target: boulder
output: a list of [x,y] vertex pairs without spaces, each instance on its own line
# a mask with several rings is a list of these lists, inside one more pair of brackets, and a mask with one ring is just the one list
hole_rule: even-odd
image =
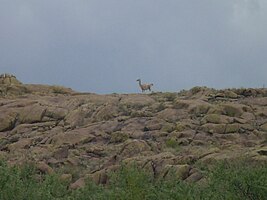
[[46,108],[37,104],[34,105],[25,107],[19,112],[19,122],[22,123],[26,123],[30,124],[32,123],[41,122],[43,117],[44,117],[46,110]]
[[217,114],[208,114],[204,116],[201,120],[201,124],[211,123],[216,124],[224,124],[229,123],[233,120],[232,119],[226,116]]
[[267,132],[267,123],[264,124],[260,126],[261,130]]
[[175,124],[169,123],[164,123],[161,129],[162,132],[165,132],[170,133],[175,130]]
[[146,95],[138,95],[132,94],[134,95],[127,95],[122,97],[119,103],[119,106],[123,106],[123,105],[129,108],[138,109],[140,109],[146,106],[148,106],[156,102],[155,101],[153,98],[152,98]]
[[151,131],[160,130],[165,122],[163,119],[154,118],[152,119],[147,122],[146,122],[145,126],[143,130],[146,131]]
[[104,184],[108,183],[108,181],[110,173],[112,173],[119,170],[122,167],[119,165],[112,165],[104,169],[97,171],[92,174],[89,175],[89,179],[90,178],[97,184]]
[[145,141],[141,140],[133,139],[135,140],[129,140],[125,142],[121,149],[119,154],[123,157],[130,157],[134,156],[139,155],[145,151],[150,151],[151,149],[150,147]]
[[238,133],[240,129],[241,125],[240,127],[240,124],[234,123],[236,124],[227,124],[225,127],[225,131],[224,132],[225,134],[230,133]]
[[226,90],[225,92],[224,90],[224,96],[225,98],[236,99],[238,98],[238,95],[234,92],[230,90]]
[[214,134],[212,133],[224,134],[225,132],[226,125],[224,124],[214,124],[208,123],[206,124],[205,124],[200,127],[202,131],[209,133],[211,133]]
[[190,106],[189,111],[191,113],[198,116],[198,115],[202,115],[207,113],[209,110],[210,109],[212,108],[212,105],[204,101],[196,101],[195,103]]
[[174,108],[179,109],[188,109],[189,107],[192,103],[192,101],[186,100],[179,99],[175,100],[174,104]]
[[116,104],[106,103],[108,104],[99,107],[93,114],[91,118],[94,122],[101,121],[105,121],[115,118],[117,115],[118,117],[118,106],[117,108]]
[[106,184],[108,179],[107,173],[105,169],[98,171],[94,173],[91,175],[90,176],[90,177],[94,183],[99,184]]
[[231,103],[224,103],[226,104],[222,104],[220,105],[222,110],[222,113],[228,116],[233,117],[240,117],[244,112],[244,106],[240,105],[241,104]]
[[48,165],[44,162],[39,162],[39,164],[38,162],[36,166],[37,170],[38,170],[43,173],[46,174],[53,174],[54,172],[54,170]]
[[28,149],[30,146],[32,142],[32,139],[30,138],[23,138],[21,139],[16,142],[9,145],[8,144],[8,148],[11,152],[20,151],[22,149]]
[[5,131],[12,130],[15,126],[18,116],[19,115],[15,112],[7,110],[8,111],[4,111],[0,112],[0,122],[1,120],[0,127],[0,132]]
[[44,116],[57,120],[59,120],[64,119],[67,114],[68,114],[68,110],[65,108],[56,107],[52,106],[54,107],[49,107],[47,108]]
[[197,171],[195,172],[190,175],[188,175],[190,176],[186,178],[185,181],[189,183],[194,183],[202,179],[203,178],[203,174]]
[[72,180],[72,174],[63,174],[59,177],[61,181],[66,182],[71,182]]
[[69,148],[67,146],[63,146],[65,147],[60,148],[54,152],[53,157],[56,159],[63,159],[68,157],[69,153]]
[[19,81],[17,79],[14,75],[8,74],[1,74],[0,77],[0,84],[13,85],[20,85],[23,84]]
[[75,182],[70,185],[70,189],[74,190],[82,188],[86,187],[85,186],[85,178],[79,178],[79,179],[75,181]]
[[189,176],[189,172],[191,168],[189,165],[185,164],[186,165],[166,165],[161,173],[161,177],[163,177],[165,179],[170,179],[174,178],[183,180],[187,178]]
[[73,145],[87,143],[91,141],[95,138],[95,136],[89,133],[88,133],[86,129],[80,128],[82,129],[77,129],[63,133],[60,133],[52,137],[52,144],[53,144],[57,146],[68,145]]
[[167,108],[157,113],[157,117],[161,119],[165,120],[169,122],[176,122],[179,118],[180,120],[180,114],[178,110],[177,109]]
[[84,119],[86,115],[86,114],[83,110],[79,109],[76,109],[72,111],[68,113],[69,114],[65,117],[64,121],[66,126],[67,125],[68,125],[73,128],[80,127],[83,125],[84,125]]
[[125,133],[120,131],[115,132],[111,133],[111,137],[110,142],[113,143],[120,143],[125,141],[129,138],[128,134]]

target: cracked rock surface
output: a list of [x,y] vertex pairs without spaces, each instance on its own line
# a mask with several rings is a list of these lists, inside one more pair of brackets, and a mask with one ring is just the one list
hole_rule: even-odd
[[106,183],[108,179],[108,173],[116,170],[123,164],[135,163],[139,166],[148,170],[153,176],[167,178],[174,175],[178,178],[190,182],[196,182],[203,178],[199,165],[211,165],[216,161],[226,159],[233,159],[244,157],[257,162],[267,163],[267,89],[234,89],[216,90],[204,87],[195,87],[188,91],[183,91],[176,93],[126,94],[119,94],[101,95],[89,93],[79,93],[67,88],[56,86],[34,85],[25,85],[13,78],[8,81],[0,76],[0,158],[13,165],[29,161],[35,162],[39,170],[45,173],[52,173],[56,171],[64,172],[63,178],[72,178],[74,187],[88,176],[98,183]]

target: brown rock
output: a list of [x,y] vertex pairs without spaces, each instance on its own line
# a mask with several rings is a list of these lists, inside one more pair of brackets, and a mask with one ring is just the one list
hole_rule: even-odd
[[266,123],[262,125],[261,126],[261,130],[267,132],[267,123]]
[[187,127],[187,124],[181,123],[183,122],[178,122],[177,124],[176,122],[175,131],[180,132],[184,131]]
[[73,145],[77,144],[86,143],[92,141],[95,137],[95,136],[89,133],[88,133],[86,129],[77,129],[63,133],[60,133],[52,138],[52,143],[55,145],[59,146],[66,145],[66,144]]
[[120,143],[125,141],[129,138],[128,134],[125,133],[120,131],[116,131],[118,132],[113,132],[111,135],[111,137],[110,142],[112,143]]
[[166,165],[163,170],[161,174],[162,177],[166,179],[174,178],[175,176],[175,178],[184,180],[185,179],[189,176],[190,166],[185,164],[186,165]]
[[227,104],[222,104],[221,106],[223,114],[224,114],[231,117],[240,117],[244,112],[243,107],[245,107],[239,104],[231,103],[225,103]]
[[66,145],[65,147],[63,147],[54,152],[54,158],[56,159],[60,159],[67,158],[69,154],[69,149]]
[[123,157],[130,157],[135,156],[139,154],[140,154],[145,151],[149,151],[151,150],[149,146],[145,141],[141,140],[135,140],[137,139],[133,140],[126,141],[122,148],[120,152],[120,155]]
[[105,121],[115,118],[117,115],[118,117],[118,106],[117,108],[116,104],[111,103],[107,103],[103,106],[100,106],[94,113],[91,117],[94,122],[101,121]]
[[151,131],[160,130],[162,128],[162,124],[160,123],[156,123],[154,124],[149,124],[145,126],[144,130]]
[[240,129],[240,125],[235,123],[236,124],[228,124],[225,126],[225,130],[224,133],[238,133],[238,132]]
[[60,180],[64,181],[65,182],[71,182],[72,180],[72,174],[63,174],[60,176]]
[[65,125],[68,125],[73,128],[80,127],[83,125],[84,125],[84,121],[86,114],[82,109],[78,109],[71,111],[65,118]]
[[170,133],[175,130],[175,125],[171,123],[164,123],[161,129],[162,132],[165,132]]
[[85,178],[81,178],[79,179],[70,185],[70,189],[77,190],[75,189],[79,189],[85,187]]
[[177,99],[174,103],[174,107],[177,109],[188,109],[189,107],[192,102],[193,101],[185,100]]
[[8,144],[8,148],[11,152],[18,151],[22,149],[24,149],[29,148],[32,142],[32,139],[30,138],[23,138],[18,141],[9,145]]
[[212,108],[212,105],[206,102],[202,101],[196,101],[194,104],[190,105],[189,112],[196,115],[201,115],[206,114],[209,110],[210,109]]
[[226,90],[224,93],[225,96],[223,97],[235,99],[238,98],[238,95],[234,92],[230,90]]
[[21,82],[17,80],[17,79],[14,75],[8,74],[1,74],[0,77],[0,84],[14,85],[18,85],[22,84]]
[[176,109],[174,109],[168,108],[163,110],[159,112],[158,111],[157,117],[161,119],[163,119],[169,122],[175,122],[180,118],[179,111]]
[[219,124],[225,124],[231,122],[231,119],[228,117],[223,115],[215,114],[207,114],[209,115],[205,115],[201,120],[201,123],[204,124],[208,123]]
[[224,124],[214,124],[208,123],[206,124],[205,124],[201,126],[201,130],[208,133],[212,133],[213,135],[213,133],[224,134],[225,132],[226,125]]
[[19,114],[19,119],[20,123],[29,123],[29,124],[37,122],[41,122],[46,110],[46,108],[36,104],[36,105],[26,107],[21,110]]
[[50,174],[54,173],[54,170],[48,165],[44,162],[39,162],[39,164],[38,162],[36,166],[37,170],[38,170],[43,173],[46,174]]
[[255,117],[253,113],[248,112],[244,112],[240,117],[248,121],[255,120]]
[[106,184],[108,179],[108,177],[105,169],[103,170],[101,170],[96,172],[90,176],[93,181],[97,184]]
[[203,176],[200,172],[196,172],[192,174],[187,178],[185,180],[190,183],[194,183],[202,179],[203,177]]
[[119,105],[125,105],[127,107],[138,109],[142,108],[149,105],[153,104],[155,101],[154,99],[146,95],[142,95],[138,94],[140,95],[130,95],[124,96],[121,100]]
[[15,126],[15,124],[17,120],[17,113],[7,110],[5,111],[6,110],[2,111],[1,109],[0,115],[0,119],[1,123],[0,124],[0,132],[3,131],[5,131],[13,129]]
[[68,114],[68,110],[66,108],[54,107],[48,107],[45,113],[45,116],[53,119],[59,120],[64,119],[67,114]]

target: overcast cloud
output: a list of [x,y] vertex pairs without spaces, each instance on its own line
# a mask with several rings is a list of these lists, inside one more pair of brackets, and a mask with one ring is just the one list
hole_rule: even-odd
[[242,87],[261,87],[267,83],[267,0],[118,0],[0,0],[0,73],[11,73],[24,83],[36,83],[56,85],[63,85],[79,91],[102,93],[125,93],[140,92],[136,81],[139,77],[145,82],[154,82],[154,91],[177,91],[183,89],[188,89],[196,85],[217,88]]

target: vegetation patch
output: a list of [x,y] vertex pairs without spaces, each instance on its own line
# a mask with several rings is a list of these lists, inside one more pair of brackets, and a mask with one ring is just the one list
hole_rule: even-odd
[[72,200],[76,199],[83,200],[114,199],[130,200],[179,199],[235,199],[239,200],[250,199],[262,200],[266,198],[267,194],[267,169],[266,164],[250,163],[246,161],[230,162],[221,162],[212,168],[204,172],[206,175],[205,181],[194,183],[189,183],[179,180],[174,177],[169,177],[168,180],[160,179],[156,179],[151,175],[145,171],[135,166],[122,166],[120,170],[109,174],[110,179],[107,185],[96,185],[91,180],[87,180],[86,186],[76,190],[69,189],[69,182],[60,178],[59,174],[54,174],[48,175],[38,174],[34,165],[26,164],[20,167],[16,166],[10,167],[4,162],[0,161],[0,200],[20,200],[25,199],[29,200],[44,199],[62,199]]
[[178,151],[180,148],[179,142],[174,138],[170,138],[166,140],[165,144],[167,148],[172,148]]
[[129,138],[128,134],[120,131],[116,131],[116,132],[111,133],[111,137],[110,142],[113,143],[121,143],[125,141]]

